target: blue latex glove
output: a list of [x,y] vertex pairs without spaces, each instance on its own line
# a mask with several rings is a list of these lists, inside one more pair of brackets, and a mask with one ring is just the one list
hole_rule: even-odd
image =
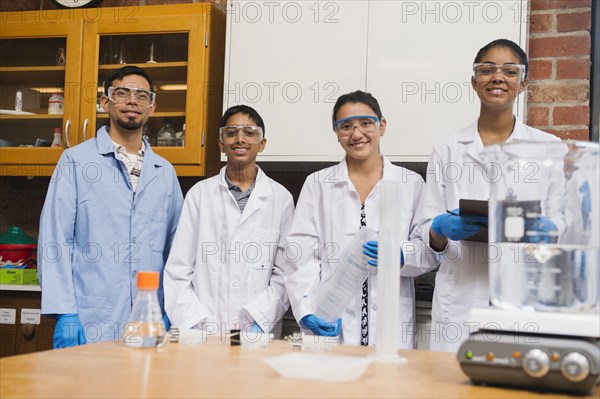
[[166,331],[168,332],[170,330],[171,324],[169,319],[166,313],[167,312],[163,313],[163,320],[165,327]]
[[300,326],[303,328],[308,329],[317,335],[326,336],[338,336],[341,331],[341,325],[342,321],[340,317],[336,323],[328,322],[319,318],[313,314],[310,314],[303,317],[300,322]]
[[541,216],[533,221],[526,221],[525,226],[526,236],[527,242],[534,243],[555,243],[558,238],[558,230],[556,225],[549,219],[543,216]]
[[449,213],[445,213],[435,217],[431,225],[431,229],[438,234],[444,236],[453,241],[460,241],[472,236],[478,232],[481,227],[487,227],[488,223],[488,216],[460,216],[458,208]]
[[590,221],[589,215],[591,211],[591,197],[590,186],[587,181],[580,186],[579,191],[582,196],[581,208],[583,224],[583,229],[586,231]]
[[[367,262],[370,265],[376,267],[378,266],[377,260],[378,258],[378,241],[369,241],[363,245],[363,254],[373,258]],[[400,250],[400,266],[404,265],[404,261],[403,254],[402,250]]]
[[53,348],[55,349],[81,345],[86,344],[84,329],[77,315],[78,314],[58,314],[56,317],[56,324],[53,337]]
[[260,326],[255,320],[252,325],[249,327],[248,332],[264,333],[263,329]]

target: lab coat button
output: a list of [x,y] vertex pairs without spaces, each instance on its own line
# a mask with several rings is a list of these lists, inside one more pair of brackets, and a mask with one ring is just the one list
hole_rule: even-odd
[[238,281],[232,281],[231,286],[232,288],[237,289],[239,285]]
[[373,305],[372,308],[373,311],[376,311],[377,310],[377,306],[375,305]]

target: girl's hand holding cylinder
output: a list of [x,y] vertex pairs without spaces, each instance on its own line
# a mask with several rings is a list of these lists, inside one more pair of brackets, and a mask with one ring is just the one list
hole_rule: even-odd
[[[378,254],[378,241],[367,241],[363,246],[363,254],[373,258],[367,262],[370,265],[376,267],[378,266],[377,262]],[[403,266],[404,264],[404,259],[402,249],[400,251],[400,265]]]

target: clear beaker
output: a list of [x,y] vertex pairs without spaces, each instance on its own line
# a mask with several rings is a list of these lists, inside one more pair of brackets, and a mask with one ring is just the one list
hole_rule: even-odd
[[360,287],[367,278],[376,268],[367,263],[370,257],[364,254],[362,245],[368,241],[377,240],[378,234],[376,231],[367,227],[363,227],[357,233],[349,242],[340,254],[338,265],[330,276],[326,276],[321,282],[319,289],[316,296],[315,313],[318,317],[331,322],[335,322],[342,314],[348,305],[353,295],[357,295],[360,291]]
[[487,162],[483,170],[491,186],[489,205],[489,275],[491,300],[494,305],[507,309],[516,309],[571,312],[585,312],[598,307],[600,299],[600,263],[599,251],[600,245],[599,144],[589,142],[558,141],[554,142],[515,142],[489,146],[483,153]]

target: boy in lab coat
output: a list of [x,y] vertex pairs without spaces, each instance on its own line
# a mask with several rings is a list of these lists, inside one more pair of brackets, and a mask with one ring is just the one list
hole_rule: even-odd
[[218,175],[197,183],[186,195],[178,228],[166,266],[164,279],[165,307],[173,325],[183,330],[192,328],[206,330],[207,334],[219,335],[231,330],[271,332],[289,306],[281,268],[273,261],[280,246],[280,237],[285,236],[292,219],[294,208],[292,195],[282,186],[268,177],[256,164],[257,154],[263,151],[266,145],[264,121],[255,110],[244,105],[228,108],[221,120],[219,138],[220,149],[227,157],[227,164]]

